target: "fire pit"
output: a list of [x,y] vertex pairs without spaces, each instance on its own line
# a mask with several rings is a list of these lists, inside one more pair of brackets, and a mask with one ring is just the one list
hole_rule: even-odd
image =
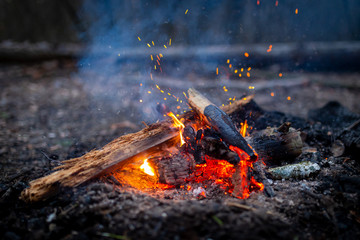
[[0,239],[282,239],[358,239],[360,235],[360,167],[359,163],[360,135],[359,66],[360,60],[359,23],[358,19],[360,6],[356,1],[336,0],[324,3],[311,1],[183,1],[66,1],[2,1],[0,9],[3,23],[0,27]]

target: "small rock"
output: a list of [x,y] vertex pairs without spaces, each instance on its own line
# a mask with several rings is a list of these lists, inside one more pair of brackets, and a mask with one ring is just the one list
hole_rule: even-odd
[[283,166],[269,169],[269,171],[273,179],[288,179],[292,178],[297,179],[303,179],[309,177],[314,174],[318,173],[320,171],[320,167],[317,163],[313,163],[309,161],[305,161],[300,163],[288,165]]

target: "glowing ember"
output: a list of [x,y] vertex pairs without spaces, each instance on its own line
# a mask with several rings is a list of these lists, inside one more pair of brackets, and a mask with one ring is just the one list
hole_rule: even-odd
[[255,190],[261,190],[265,187],[264,186],[263,184],[256,181],[252,176],[250,180],[249,181],[248,174],[248,170],[253,168],[253,165],[251,161],[250,162],[250,157],[242,150],[234,146],[230,146],[229,149],[237,153],[240,159],[241,159],[239,164],[240,168],[240,179],[241,184],[240,189],[242,189],[241,196],[238,196],[239,198],[244,199],[248,198],[250,196],[250,192],[254,191]]
[[145,173],[151,176],[155,176],[155,172],[153,168],[149,165],[148,160],[149,159],[145,159],[143,164],[140,167],[141,170]]
[[171,112],[166,115],[170,116],[173,119],[174,123],[174,127],[179,128],[180,142],[180,146],[181,146],[186,143],[185,142],[183,138],[182,131],[185,127],[183,123],[178,119],[177,120],[176,116]]
[[205,159],[206,163],[202,164],[197,164],[193,179],[192,177],[189,181],[193,181],[199,183],[203,183],[206,181],[212,181],[219,185],[223,189],[231,193],[233,188],[231,180],[232,176],[235,171],[234,165],[224,160],[220,160],[212,159],[206,155]]

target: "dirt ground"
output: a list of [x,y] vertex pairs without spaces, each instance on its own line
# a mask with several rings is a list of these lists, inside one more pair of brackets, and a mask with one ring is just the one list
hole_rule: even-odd
[[[7,239],[242,239],[356,239],[360,237],[360,199],[359,154],[347,153],[339,157],[333,157],[330,150],[332,139],[330,135],[321,140],[307,142],[308,147],[318,147],[319,155],[308,157],[320,164],[320,174],[307,179],[277,180],[271,181],[277,197],[270,198],[261,193],[255,193],[245,200],[228,197],[207,199],[167,199],[129,189],[122,189],[99,180],[95,180],[78,188],[64,192],[45,202],[29,204],[19,201],[19,194],[32,180],[47,174],[64,160],[82,155],[92,149],[101,147],[110,141],[124,134],[140,130],[144,126],[142,121],[149,124],[162,117],[156,112],[156,103],[164,103],[170,110],[179,113],[187,109],[182,92],[193,85],[218,104],[228,103],[230,98],[255,93],[255,102],[266,111],[277,111],[307,119],[309,110],[322,107],[329,101],[338,101],[357,116],[360,112],[360,73],[330,73],[284,72],[280,79],[278,69],[252,70],[252,80],[238,79],[232,76],[222,77],[216,76],[213,71],[186,72],[176,76],[154,75],[154,80],[166,93],[161,93],[151,81],[148,73],[141,72],[130,64],[120,64],[116,71],[109,74],[91,69],[79,70],[73,61],[55,60],[33,64],[0,65],[0,239]],[[330,131],[324,125],[313,129]],[[183,99],[182,103],[170,95]],[[254,85],[254,90],[247,88]]]

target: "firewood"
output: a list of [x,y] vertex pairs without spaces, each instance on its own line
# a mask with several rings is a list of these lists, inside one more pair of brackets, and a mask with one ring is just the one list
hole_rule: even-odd
[[171,121],[166,121],[154,124],[136,133],[126,135],[114,140],[99,150],[94,150],[81,157],[69,160],[64,162],[65,164],[57,168],[57,170],[49,175],[30,182],[30,187],[24,190],[21,195],[22,200],[33,202],[41,200],[45,200],[54,195],[62,188],[71,187],[75,187],[90,179],[118,168],[140,155],[145,155],[149,153],[158,151],[155,147],[167,141],[178,137],[178,130],[171,127]]
[[253,150],[246,141],[236,129],[229,116],[223,111],[212,103],[204,96],[194,89],[190,88],[188,91],[188,98],[189,104],[202,118],[204,120],[218,132],[223,140],[228,144],[239,148],[249,155],[251,160],[253,161],[257,159],[257,157]]
[[[173,128],[171,120],[166,120],[151,125],[138,132],[122,136],[105,145],[102,149],[92,151],[78,158],[63,161],[63,165],[55,169],[56,171],[48,175],[30,182],[30,186],[21,193],[21,197],[24,201],[33,202],[45,200],[57,194],[61,189],[75,187],[93,178],[103,175],[121,167],[129,162],[139,158],[145,159],[150,154],[154,155],[162,151],[162,147],[166,148],[167,144],[170,145],[178,139],[178,130]],[[248,103],[253,97],[249,97],[245,100],[239,100],[234,102],[231,107],[224,107],[224,111],[231,111],[228,109],[240,108]],[[194,117],[194,112],[190,111],[181,115],[180,118],[190,119]]]

